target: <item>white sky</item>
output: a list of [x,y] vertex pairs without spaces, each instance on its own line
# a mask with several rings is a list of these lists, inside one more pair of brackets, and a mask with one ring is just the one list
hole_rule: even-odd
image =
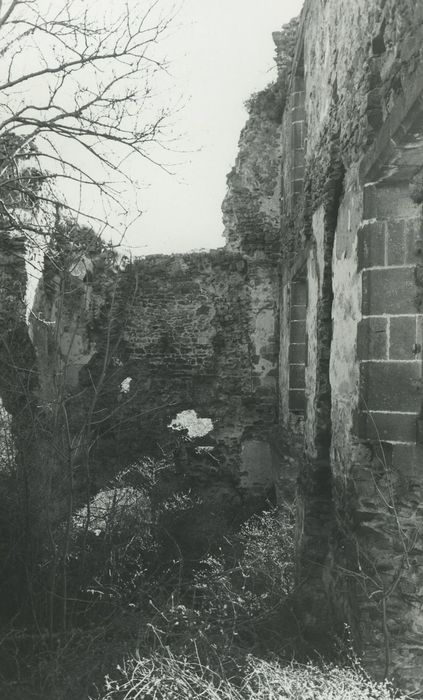
[[[250,94],[265,87],[276,75],[272,33],[301,12],[302,0],[185,0],[163,48],[170,61],[169,100],[174,100],[180,95],[185,106],[175,120],[174,131],[182,135],[175,147],[182,152],[157,156],[174,163],[172,176],[146,163],[135,176],[148,184],[142,195],[143,215],[127,234],[127,241],[135,255],[172,252],[223,246],[220,206],[226,191],[226,175],[234,164],[240,132],[246,120],[246,112],[243,104]],[[173,0],[162,0],[161,5],[173,7]]]

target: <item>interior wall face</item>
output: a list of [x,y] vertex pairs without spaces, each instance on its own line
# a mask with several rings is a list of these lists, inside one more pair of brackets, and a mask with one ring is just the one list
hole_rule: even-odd
[[142,405],[155,412],[154,440],[165,443],[168,423],[181,411],[195,410],[200,417],[211,418],[214,429],[207,438],[214,451],[215,461],[248,493],[262,492],[272,485],[272,465],[268,434],[276,421],[276,351],[275,276],[273,268],[265,259],[250,259],[240,253],[222,250],[206,253],[150,257],[135,262],[126,272],[128,286],[136,289],[132,312],[124,330],[126,354],[122,371],[132,378],[129,400],[133,395],[132,412],[142,411]]

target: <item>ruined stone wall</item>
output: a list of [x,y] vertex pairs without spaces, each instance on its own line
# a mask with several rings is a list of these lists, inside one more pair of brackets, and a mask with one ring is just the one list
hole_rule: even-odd
[[[85,385],[81,382],[81,370],[87,367],[96,350],[96,339],[89,329],[101,308],[107,304],[107,288],[102,271],[101,251],[105,250],[104,245],[91,231],[74,226],[63,229],[59,226],[49,235],[30,240],[25,235],[5,230],[1,232],[1,270],[0,289],[2,312],[0,316],[0,354],[2,369],[0,376],[0,395],[2,404],[8,413],[14,443],[13,458],[2,476],[11,475],[9,499],[14,502],[17,535],[25,544],[30,560],[35,563],[42,550],[45,554],[52,543],[52,529],[86,498],[89,479],[86,458],[92,433],[90,407],[98,389],[89,382]],[[114,274],[107,265],[107,276],[113,281]],[[94,291],[97,286],[98,299]]]
[[[229,479],[239,492],[263,495],[272,485],[276,457],[271,435],[276,424],[277,340],[277,251],[279,231],[280,124],[287,77],[284,49],[279,49],[280,67],[278,80],[249,101],[249,118],[240,140],[240,152],[228,182],[228,193],[224,204],[227,244],[224,250],[176,256],[151,256],[119,270],[101,242],[91,233],[69,222],[70,230],[51,224],[50,239],[43,242],[44,255],[34,260],[28,241],[8,237],[3,269],[6,276],[0,289],[5,298],[3,310],[7,316],[0,328],[3,351],[10,354],[11,376],[3,375],[0,395],[12,413],[21,449],[19,458],[31,481],[32,522],[57,523],[67,513],[69,493],[74,507],[99,489],[121,469],[146,455],[173,447],[175,441],[168,426],[178,412],[192,409],[213,420],[214,430],[207,440],[213,452],[191,455],[191,462],[208,463],[210,489],[220,478]],[[17,369],[11,357],[26,353]],[[14,258],[12,246],[20,248]]]
[[280,243],[281,154],[281,122],[286,100],[298,25],[298,20],[294,19],[280,31],[273,34],[276,49],[277,79],[261,91],[252,95],[246,103],[249,116],[240,136],[238,153],[234,167],[227,177],[227,193],[222,205],[224,229],[227,249],[241,251],[252,257],[266,257],[275,264],[279,255]]
[[[419,178],[423,164],[420,98],[423,90],[421,64],[423,8],[411,2],[344,2],[308,0],[303,11],[282,132],[283,190],[281,346],[279,387],[282,424],[298,446],[298,431],[303,435],[299,453],[300,567],[305,580],[304,601],[316,615],[316,627],[329,623],[332,613],[350,621],[370,669],[393,675],[412,690],[421,686],[419,584],[423,571],[415,535],[421,526],[419,508],[421,486],[417,468],[423,464],[420,431],[422,405],[421,302],[421,224]],[[306,271],[307,293],[303,350],[298,341],[298,323],[293,313],[299,271]],[[294,378],[290,367],[305,364],[303,376],[305,400],[303,410],[290,404]],[[410,182],[418,196],[410,198]]]
[[[228,191],[222,206],[226,245],[222,250],[182,255],[154,256],[136,260],[118,275],[116,295],[118,331],[113,353],[114,371],[109,373],[110,403],[118,402],[113,421],[106,421],[98,443],[97,461],[103,465],[120,462],[127,463],[149,450],[165,449],[171,441],[169,424],[180,411],[195,410],[200,417],[213,419],[214,431],[203,440],[213,449],[208,458],[217,472],[224,471],[243,493],[264,493],[277,477],[281,446],[275,436],[277,405],[278,277],[280,218],[280,146],[281,120],[295,40],[295,21],[274,36],[277,47],[278,79],[247,102],[248,118],[240,137],[238,157],[228,179]],[[88,365],[92,371],[105,351],[104,330],[98,322],[95,329],[97,354]],[[119,394],[120,383],[129,381],[126,395]],[[217,480],[216,476],[209,479],[209,487]]]
[[[410,1],[398,2],[367,2],[359,0],[353,4],[330,0],[322,2],[307,0],[302,13],[294,63],[290,80],[288,101],[284,113],[282,134],[284,215],[291,215],[293,203],[303,191],[299,183],[294,196],[292,182],[304,179],[305,206],[294,214],[291,228],[295,229],[294,250],[304,243],[299,232],[306,236],[310,224],[310,207],[314,211],[327,193],[328,180],[337,160],[346,168],[359,161],[366,153],[370,153],[387,118],[396,110],[404,116],[418,95],[412,78],[418,74],[421,52],[421,6]],[[305,174],[295,174],[295,169],[300,173],[300,153],[302,149],[306,163]],[[286,230],[284,246],[292,235]],[[306,118],[303,110],[306,102]]]
[[[139,427],[143,425],[143,411],[154,417],[143,432],[144,449],[161,443],[165,447],[169,434],[168,426],[178,413],[194,409],[199,417],[212,419],[214,431],[204,439],[213,449],[215,463],[228,472],[239,485],[250,490],[268,488],[272,482],[269,434],[275,421],[276,374],[274,272],[267,261],[250,259],[240,254],[223,249],[206,253],[165,256],[151,256],[136,261],[126,269],[122,276],[121,292],[131,308],[123,329],[123,347],[121,376],[131,377],[130,390],[127,395],[131,413],[138,418]],[[135,419],[127,423],[128,437],[137,433]]]
[[409,80],[418,67],[421,54],[421,28],[423,7],[411,0],[389,0],[385,2],[360,0],[351,3],[328,0],[321,2],[307,0],[303,13],[304,71],[306,78],[307,117],[309,132],[307,147],[308,154],[315,153],[330,122],[337,124],[342,152],[350,162],[361,158],[364,151],[374,139],[394,107],[399,96],[409,100]]

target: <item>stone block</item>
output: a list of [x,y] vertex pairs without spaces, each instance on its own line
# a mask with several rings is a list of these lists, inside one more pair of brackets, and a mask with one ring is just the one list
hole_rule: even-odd
[[304,122],[302,119],[301,121],[293,122],[292,125],[292,142],[293,150],[298,149],[304,149]]
[[422,264],[423,256],[423,226],[421,218],[413,219],[406,221],[405,228],[405,262],[408,264]]
[[395,265],[412,264],[417,263],[422,260],[423,252],[423,237],[422,224],[420,218],[414,219],[406,219],[398,220],[392,219],[387,222],[387,259],[388,265]]
[[294,180],[292,184],[293,186],[293,194],[296,195],[301,195],[303,192],[304,187],[304,183],[303,179],[297,179],[299,180]]
[[[299,122],[304,121],[305,117],[304,102],[304,100],[300,100],[299,103],[292,107],[291,114],[292,123],[293,122]],[[296,93],[296,95],[302,95],[305,93]]]
[[388,265],[403,265],[405,262],[406,253],[405,234],[405,220],[389,220],[387,227],[387,259]]
[[404,442],[415,443],[416,439],[416,426],[417,414],[361,412],[359,422],[359,437],[362,439],[382,441]]
[[379,362],[363,362],[360,367],[361,403],[362,410],[379,411],[406,412],[419,413],[423,396],[421,387],[420,362]]
[[303,111],[304,110],[304,106],[305,94],[304,90],[298,90],[291,93],[292,108],[293,110],[300,107]]
[[393,461],[393,466],[399,471],[410,476],[414,476],[418,482],[423,482],[423,445],[394,445],[392,461]]
[[291,320],[290,327],[290,343],[304,343],[306,334],[306,321],[295,321]]
[[306,360],[306,347],[307,347],[305,343],[298,343],[300,344],[291,343],[289,350],[289,362],[293,364],[305,364]]
[[305,281],[295,281],[291,283],[291,306],[307,305],[307,285]]
[[402,314],[415,313],[415,304],[416,288],[414,278],[414,272],[413,268],[387,268],[385,269],[366,270],[363,272],[362,287],[363,285],[362,307],[363,315]]
[[292,153],[292,161],[294,169],[302,166],[304,169],[305,163],[305,155],[304,150],[297,150]]
[[289,372],[289,383],[290,389],[305,389],[305,367],[301,365],[291,365]]
[[304,174],[305,170],[304,165],[295,165],[292,169],[292,178],[294,182],[299,181],[297,180],[303,181],[304,179]]
[[380,188],[374,185],[364,187],[364,209],[366,218],[371,219],[396,219],[415,218],[418,214],[418,206],[413,203],[409,195],[408,186],[402,184],[386,187]]
[[390,327],[389,358],[393,359],[414,360],[415,356],[414,352],[416,340],[416,317],[392,317],[390,320]]
[[358,333],[357,346],[359,359],[387,359],[387,317],[369,317],[361,321],[358,326]]
[[307,309],[306,305],[294,305],[296,306],[291,306],[291,310],[290,317],[291,321],[302,320],[306,318],[307,313]]
[[423,315],[419,314],[416,318],[417,332],[416,339],[417,337],[417,343],[420,347],[415,349],[419,352],[415,353],[421,358],[423,355]]
[[358,250],[358,264],[360,270],[364,268],[385,265],[385,226],[384,222],[374,222],[372,223],[363,225],[358,231],[357,252]]
[[289,390],[289,409],[292,411],[305,412],[306,406],[306,399],[304,390]]

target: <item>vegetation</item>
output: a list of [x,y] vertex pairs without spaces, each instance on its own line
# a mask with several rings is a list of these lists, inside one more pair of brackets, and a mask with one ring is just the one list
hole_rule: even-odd
[[[10,428],[0,456],[3,469],[0,476],[4,497],[2,505],[0,547],[5,556],[0,585],[6,608],[53,634],[59,625],[67,626],[67,561],[73,535],[73,515],[98,489],[92,469],[92,454],[100,431],[105,430],[104,403],[111,392],[117,394],[119,368],[112,366],[119,341],[116,319],[116,251],[102,241],[101,234],[119,221],[119,235],[123,236],[128,219],[138,216],[136,203],[121,195],[137,186],[132,174],[140,160],[151,159],[150,146],[161,141],[170,107],[162,108],[152,96],[152,81],[166,66],[158,44],[171,19],[155,2],[119,1],[105,8],[98,0],[62,0],[52,3],[41,0],[4,0],[0,5],[1,62],[0,67],[0,243],[4,271],[0,293],[0,392],[5,426]],[[103,323],[102,347],[95,346],[97,363],[85,368],[85,383],[75,388],[70,357],[80,352],[86,365],[94,353],[92,320]],[[83,327],[83,339],[78,349],[78,331]],[[62,598],[62,613],[58,613],[58,598]]]
[[263,90],[255,93],[246,101],[245,106],[250,116],[265,117],[279,124],[282,117],[286,99],[286,88],[278,81],[271,83]]
[[170,458],[159,461],[147,459],[125,470],[103,491],[75,515],[66,564],[67,619],[65,629],[23,629],[14,618],[4,630],[0,645],[0,696],[23,700],[82,700],[191,699],[203,697],[207,700],[297,699],[306,700],[389,700],[395,696],[390,685],[369,680],[350,651],[346,667],[322,661],[301,663],[290,660],[299,632],[290,609],[289,597],[293,590],[293,517],[291,509],[270,507],[215,540],[207,553],[198,561],[186,560],[181,552],[188,551],[192,532],[175,528],[174,548],[169,549],[169,528],[183,512],[198,507],[198,497],[189,490],[177,492],[169,499],[166,482],[174,467]]
[[[114,221],[135,218],[136,213],[121,193],[140,186],[132,175],[137,160],[152,159],[151,146],[164,138],[170,108],[159,105],[152,93],[152,85],[157,74],[167,69],[159,48],[159,40],[166,31],[171,18],[163,15],[157,2],[118,2],[106,8],[99,1],[67,0],[51,3],[40,0],[6,0],[0,3],[0,34],[2,47],[0,69],[0,211],[4,228],[22,232],[29,243],[43,248],[42,237],[51,233],[57,206],[65,206],[76,216],[89,216],[99,230],[110,226],[111,211]],[[93,209],[93,197],[100,205]]]
[[199,697],[208,700],[391,700],[394,696],[393,688],[387,682],[377,683],[368,678],[359,665],[344,668],[323,663],[319,664],[281,663],[275,660],[267,661],[250,656],[246,659],[241,682],[234,682],[201,663],[193,654],[191,658],[176,658],[168,649],[144,659],[132,658],[117,669],[118,680],[106,678],[106,692],[101,695],[101,700],[134,700],[138,698],[153,698],[157,700],[194,700]]

